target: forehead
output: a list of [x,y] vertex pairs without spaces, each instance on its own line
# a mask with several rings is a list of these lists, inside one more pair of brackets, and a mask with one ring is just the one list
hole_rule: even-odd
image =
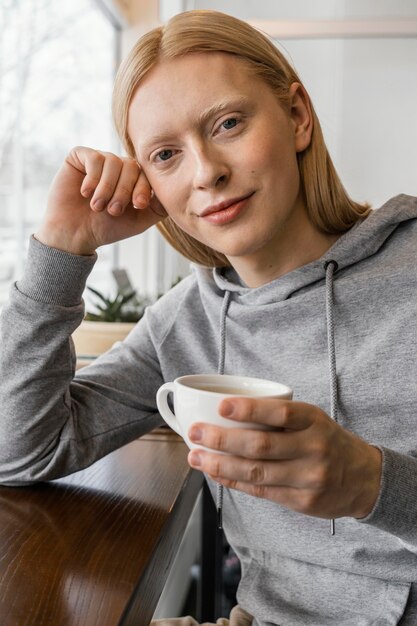
[[142,105],[146,104],[146,100],[150,95],[154,96],[156,91],[160,96],[169,92],[172,98],[176,93],[181,97],[187,96],[183,89],[197,87],[208,91],[211,84],[221,89],[248,88],[255,78],[253,73],[249,71],[248,62],[232,54],[210,52],[208,53],[190,53],[174,59],[163,60],[157,63],[155,67],[150,70],[136,90],[134,99],[139,100]]
[[233,55],[224,53],[194,53],[170,60],[163,60],[152,69],[136,90],[129,108],[128,131],[135,143],[145,141],[148,135],[156,130],[167,131],[174,125],[179,129],[184,121],[191,122],[205,110],[216,107],[219,102],[238,100],[256,101],[264,97],[264,91],[272,93],[267,85],[250,71],[245,61]]

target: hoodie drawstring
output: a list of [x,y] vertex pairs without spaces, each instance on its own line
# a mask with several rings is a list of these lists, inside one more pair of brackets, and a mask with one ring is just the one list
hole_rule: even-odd
[[[330,416],[334,421],[338,422],[338,390],[336,368],[336,358],[334,332],[333,305],[333,279],[334,273],[338,268],[336,261],[332,260],[325,263],[326,279],[326,313],[327,333],[328,345],[329,367],[330,393]],[[335,534],[335,521],[331,518],[330,523],[331,536]]]
[[[218,367],[217,374],[224,374],[225,357],[226,347],[226,319],[231,295],[230,291],[225,291],[221,312],[220,321],[220,346]],[[224,490],[223,485],[217,484],[216,499],[217,516],[218,524],[218,528],[222,530],[222,519],[223,497]]]
[[[326,317],[329,363],[330,397],[330,415],[333,420],[338,422],[338,391],[336,367],[336,359],[334,329],[333,304],[334,297],[333,290],[333,280],[334,274],[338,268],[337,261],[331,260],[325,263],[326,279]],[[218,368],[218,374],[224,374],[225,357],[226,347],[226,319],[231,295],[230,291],[225,291],[221,312],[220,323],[220,346]],[[222,530],[222,518],[223,496],[224,492],[223,485],[217,484],[216,503],[218,524],[218,528]],[[330,519],[331,531],[331,535],[335,535],[335,519]]]

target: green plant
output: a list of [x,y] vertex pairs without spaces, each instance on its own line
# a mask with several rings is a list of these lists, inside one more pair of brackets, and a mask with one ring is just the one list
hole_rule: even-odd
[[87,312],[85,319],[89,321],[120,322],[127,322],[134,323],[138,321],[142,318],[146,307],[150,302],[147,298],[138,299],[136,291],[123,292],[119,290],[114,298],[105,296],[99,291],[88,286],[87,289],[97,298],[93,304],[98,312]]

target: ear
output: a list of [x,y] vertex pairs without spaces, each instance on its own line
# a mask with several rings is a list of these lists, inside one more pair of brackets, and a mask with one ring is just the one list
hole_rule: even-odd
[[313,126],[313,119],[310,100],[308,95],[304,87],[299,83],[295,82],[291,84],[289,91],[290,109],[290,116],[294,131],[295,148],[297,152],[302,152],[310,145]]

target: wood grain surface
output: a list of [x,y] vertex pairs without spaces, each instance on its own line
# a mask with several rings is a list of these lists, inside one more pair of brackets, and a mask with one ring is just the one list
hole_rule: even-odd
[[87,469],[60,480],[22,488],[0,487],[0,626],[145,626],[150,621],[202,483],[202,475],[191,470],[187,463],[187,448],[180,438],[166,429],[161,429],[114,452]]

